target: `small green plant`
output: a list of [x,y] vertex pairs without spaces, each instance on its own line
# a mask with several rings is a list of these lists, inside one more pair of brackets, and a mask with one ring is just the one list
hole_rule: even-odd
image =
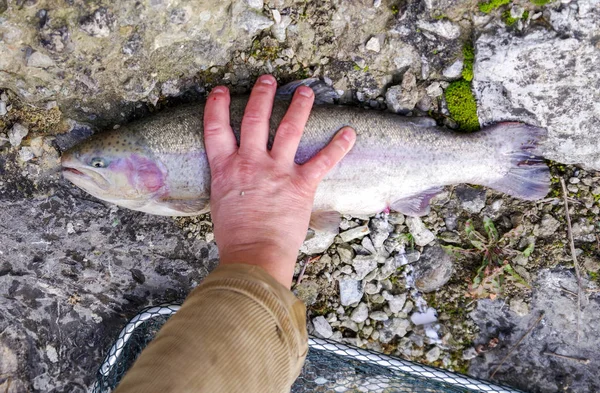
[[525,21],[527,21],[529,18],[529,11],[527,10],[525,10],[522,15],[521,19]]
[[521,18],[515,18],[511,16],[511,11],[509,10],[507,10],[502,13],[502,19],[507,26],[512,26]]
[[460,130],[468,132],[477,131],[480,127],[477,112],[477,104],[469,82],[465,80],[459,80],[451,83],[445,91],[445,97],[451,117],[457,122]]
[[[489,1],[484,3],[480,3],[479,6],[479,10],[484,13],[487,14],[498,8],[511,2],[511,0],[491,0]],[[531,0],[534,1],[546,1],[544,0]]]
[[470,82],[473,78],[473,67],[475,55],[474,48],[471,42],[467,42],[463,47],[463,60],[464,64],[463,66],[462,75],[463,79]]
[[482,262],[469,286],[468,296],[475,298],[494,298],[503,293],[506,281],[510,281],[514,284],[530,288],[528,283],[516,272],[508,260],[520,254],[526,257],[530,256],[534,249],[535,245],[531,244],[522,252],[512,249],[522,234],[522,228],[518,227],[508,232],[501,238],[491,218],[484,218],[483,225],[486,237],[476,230],[471,220],[467,221],[465,225],[465,233],[473,248],[466,249],[454,246],[443,246],[447,251],[453,253],[481,255]]
[[552,2],[554,0],[530,0],[532,4],[539,6],[543,6]]
[[406,245],[409,245],[411,250],[414,250],[415,240],[414,241],[414,236],[410,233],[403,233],[405,234],[401,234],[396,237],[396,240]]
[[399,7],[395,4],[391,6],[391,10],[393,15],[395,16],[399,14]]

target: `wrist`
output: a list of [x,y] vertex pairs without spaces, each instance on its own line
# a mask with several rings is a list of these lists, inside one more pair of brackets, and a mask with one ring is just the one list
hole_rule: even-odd
[[298,252],[297,248],[281,246],[271,242],[255,243],[244,245],[240,245],[219,247],[220,260],[220,264],[234,264],[238,263],[258,266],[263,269],[279,282],[287,288],[291,287],[295,263],[297,258]]

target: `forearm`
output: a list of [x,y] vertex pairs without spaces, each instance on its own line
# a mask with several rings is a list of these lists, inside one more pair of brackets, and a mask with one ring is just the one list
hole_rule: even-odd
[[304,305],[264,271],[254,265],[221,265],[187,298],[179,312],[169,320],[136,362],[119,386],[116,393],[189,392],[287,392],[300,371],[307,351],[307,340]]

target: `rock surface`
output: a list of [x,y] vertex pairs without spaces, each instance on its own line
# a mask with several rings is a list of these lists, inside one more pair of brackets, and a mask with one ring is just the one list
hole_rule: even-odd
[[448,282],[454,270],[454,265],[452,257],[444,251],[442,247],[438,245],[434,245],[426,248],[419,261],[414,266],[415,287],[422,292],[431,292],[440,288]]
[[597,125],[600,118],[600,69],[598,65],[600,61],[597,32],[600,28],[600,8],[597,1],[588,0],[546,10],[544,16],[552,29],[536,28],[522,36],[503,29],[483,33],[476,41],[476,55],[473,84],[478,101],[478,114],[482,124],[511,120],[521,121],[547,128],[549,133],[549,142],[544,147],[546,157],[559,162],[580,164],[600,171],[600,137]]

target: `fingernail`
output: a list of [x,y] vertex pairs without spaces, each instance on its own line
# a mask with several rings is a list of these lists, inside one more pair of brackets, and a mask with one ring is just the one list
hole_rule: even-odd
[[216,86],[218,87],[213,88],[211,92],[212,93],[224,93],[228,90],[226,88],[221,86]]
[[354,131],[351,129],[347,128],[343,130],[341,134],[341,138],[349,142],[351,142],[352,141],[354,136]]
[[306,88],[301,87],[300,86],[298,94],[303,96],[309,98],[313,96],[313,90],[310,88],[306,87]]
[[274,83],[274,81],[272,77],[266,76],[262,76],[260,79],[260,83],[266,84],[269,85],[273,85]]

